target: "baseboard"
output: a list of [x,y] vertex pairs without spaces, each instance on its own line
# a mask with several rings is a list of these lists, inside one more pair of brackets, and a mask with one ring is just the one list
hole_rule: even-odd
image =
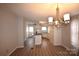
[[24,48],[24,46],[18,46],[20,47],[16,47],[19,48]]
[[17,48],[17,47],[13,49],[7,56],[10,56]]
[[16,49],[20,48],[24,48],[24,46],[20,46],[15,48],[6,56],[10,56]]
[[71,49],[64,45],[61,45],[65,48],[67,49],[65,50],[71,51]]
[[63,46],[60,44],[52,44],[55,46]]

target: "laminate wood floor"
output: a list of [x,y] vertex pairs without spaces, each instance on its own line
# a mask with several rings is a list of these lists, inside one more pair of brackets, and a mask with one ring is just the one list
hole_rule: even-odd
[[58,46],[54,46],[48,41],[50,40],[44,39],[43,38],[42,45],[38,46],[34,46],[34,47],[35,48],[31,49],[26,48],[28,47],[20,48],[14,51],[11,55],[12,56],[67,56],[72,55],[68,52],[70,51],[67,51],[64,47]]

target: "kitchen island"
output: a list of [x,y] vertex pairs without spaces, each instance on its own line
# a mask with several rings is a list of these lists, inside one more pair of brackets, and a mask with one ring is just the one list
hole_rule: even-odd
[[37,34],[36,36],[35,34],[35,45],[41,45],[42,43],[42,38],[41,34]]

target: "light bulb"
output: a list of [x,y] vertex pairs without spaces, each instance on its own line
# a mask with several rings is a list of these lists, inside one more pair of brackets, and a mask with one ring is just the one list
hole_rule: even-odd
[[59,23],[59,21],[55,21],[55,24],[58,25]]

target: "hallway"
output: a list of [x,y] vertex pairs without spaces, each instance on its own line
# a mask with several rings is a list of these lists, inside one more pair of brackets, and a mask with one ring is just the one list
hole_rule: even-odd
[[32,49],[27,49],[26,47],[17,49],[17,50],[12,53],[11,56],[69,56],[70,54],[66,49],[60,46],[54,46],[48,41],[50,40],[44,39],[43,38],[42,45],[40,46],[34,46],[34,48]]

